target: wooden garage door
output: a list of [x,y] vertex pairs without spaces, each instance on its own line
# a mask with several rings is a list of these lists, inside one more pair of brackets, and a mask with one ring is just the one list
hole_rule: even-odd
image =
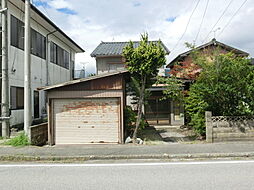
[[94,99],[54,99],[54,116],[55,138],[55,144],[75,144],[98,143],[118,143],[119,139],[119,134],[120,116],[119,118],[120,110],[120,102],[119,98],[110,98],[98,99],[92,98]]

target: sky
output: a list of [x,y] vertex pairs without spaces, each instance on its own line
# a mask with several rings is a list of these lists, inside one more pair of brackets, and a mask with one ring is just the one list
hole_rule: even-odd
[[197,46],[210,41],[214,37],[219,41],[247,52],[254,57],[254,0],[32,0],[32,3],[40,10],[87,52],[76,55],[76,69],[86,68],[87,73],[96,73],[95,63],[95,59],[90,57],[90,53],[102,42],[139,40],[141,33],[147,32],[149,36],[149,40],[156,40],[160,39],[168,48],[171,52],[167,58],[168,62],[184,51],[188,50],[185,46],[185,42],[193,43]]

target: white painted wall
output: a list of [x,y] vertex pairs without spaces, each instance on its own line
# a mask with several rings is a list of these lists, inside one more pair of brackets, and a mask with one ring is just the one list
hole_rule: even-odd
[[[9,7],[8,12],[9,37],[9,79],[10,77],[9,85],[11,86],[24,87],[24,51],[10,45],[11,44],[10,33],[10,26],[11,14],[24,22],[24,12],[21,11],[16,7],[9,3],[8,6]],[[32,113],[33,111],[33,91],[38,88],[46,85],[46,60],[36,56],[31,55],[31,78],[32,84],[31,82],[32,92]],[[69,70],[52,63],[49,63],[49,85],[60,83],[71,80],[71,74],[73,65],[71,65]],[[69,46],[71,45],[52,35],[49,36],[49,41],[52,41],[70,53],[71,60],[70,65],[75,60],[75,51]],[[50,32],[46,27],[39,23],[35,21],[39,16],[32,14],[31,27],[46,37],[46,35]],[[23,110],[11,110],[11,125],[14,125],[23,123]],[[40,116],[44,115],[46,108],[45,97],[45,93],[42,91],[40,91]]]
[[113,72],[117,70],[121,70],[124,69],[124,65],[125,66],[123,62],[122,61],[122,57],[97,57],[96,60],[97,74],[101,74],[111,72]]

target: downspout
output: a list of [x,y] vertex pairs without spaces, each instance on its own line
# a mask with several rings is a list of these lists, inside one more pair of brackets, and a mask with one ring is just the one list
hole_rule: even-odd
[[[46,86],[50,85],[49,84],[49,68],[50,58],[49,54],[50,50],[49,37],[49,35],[51,35],[56,32],[57,32],[57,30],[53,30],[55,31],[49,32],[46,36]],[[49,105],[48,97],[47,92],[46,90],[45,92],[45,100],[44,104],[46,112],[46,114],[48,110],[46,109],[47,105]]]
[[49,53],[50,51],[49,36],[55,33],[56,32],[58,31],[56,30],[55,30],[51,32],[46,35],[46,86],[50,85],[49,84],[49,64],[50,60]]

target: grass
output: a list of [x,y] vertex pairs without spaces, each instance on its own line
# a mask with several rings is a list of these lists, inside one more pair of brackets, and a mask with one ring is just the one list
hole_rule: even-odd
[[20,146],[25,146],[30,145],[28,137],[26,136],[24,132],[15,137],[9,140],[4,143],[5,145],[9,145],[17,147]]

